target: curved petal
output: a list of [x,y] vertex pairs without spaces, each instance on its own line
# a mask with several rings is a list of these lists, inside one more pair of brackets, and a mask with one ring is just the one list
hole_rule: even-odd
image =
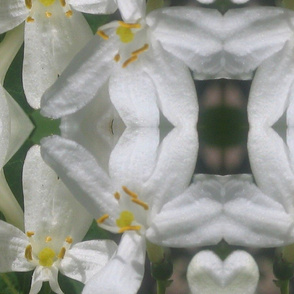
[[239,294],[254,294],[256,289],[259,278],[259,269],[254,259],[249,254],[244,251],[239,250],[232,253],[223,261],[214,253],[211,251],[206,250],[198,253],[194,256],[188,267],[187,276],[188,283],[192,294],[202,293],[203,294],[217,293],[224,294],[230,293]]
[[7,223],[0,220],[0,248],[1,252],[0,259],[0,272],[21,271],[28,271],[32,270],[35,266],[28,262],[25,256],[25,251],[26,247],[29,243],[28,238],[24,233],[15,227]]
[[132,127],[136,126],[143,127],[156,127],[159,123],[159,113],[156,101],[156,93],[154,84],[148,75],[142,71],[140,64],[135,63],[123,69],[121,66],[117,66],[109,81],[109,91],[111,100],[126,125]]
[[146,16],[146,21],[152,30],[152,34],[156,40],[160,42],[164,49],[181,60],[193,71],[196,78],[198,79],[219,77],[222,67],[221,61],[223,49],[221,37],[223,33],[223,17],[218,11],[200,8],[182,7],[175,7],[171,8],[166,8],[155,10]]
[[104,40],[98,36],[96,36],[80,51],[58,79],[44,94],[41,101],[41,113],[45,116],[56,118],[73,113],[85,106],[88,102],[92,100],[103,85],[108,79],[113,67],[113,57],[115,56],[117,47],[115,43],[115,38],[109,37],[109,40]]
[[17,0],[13,1],[9,0],[1,0],[0,11],[0,34],[1,34],[12,29],[23,22],[25,20],[29,13],[29,9],[25,6],[25,1],[21,0]]
[[144,275],[144,267],[146,247],[145,238],[134,232],[129,232],[124,234],[118,248],[118,251],[107,265],[87,283],[82,293],[84,294],[101,293],[106,294],[121,293],[123,288],[124,294],[133,294],[137,293]]
[[41,141],[42,150],[41,151],[43,159],[53,168],[79,202],[91,213],[94,218],[100,217],[106,213],[111,216],[116,214],[118,207],[117,202],[113,196],[115,190],[113,187],[108,175],[105,172],[96,162],[94,157],[78,144],[72,141],[56,136],[46,138]]
[[87,241],[75,244],[66,254],[60,265],[60,271],[65,275],[71,278],[79,281],[86,284],[91,277],[103,268],[113,255],[117,248],[117,244],[112,241],[102,241],[94,240],[92,241]]
[[36,1],[34,4],[36,12],[34,14],[34,22],[27,22],[25,26],[25,45],[23,71],[23,83],[26,96],[29,103],[33,108],[40,108],[40,103],[41,97],[44,93],[57,79],[64,69],[75,55],[91,39],[92,35],[91,29],[82,15],[78,12],[74,12],[71,18],[66,17],[62,8],[58,2],[54,3],[52,9],[52,15],[49,19],[45,17],[45,7],[40,3]]
[[130,189],[136,191],[140,191],[143,183],[150,177],[156,163],[157,155],[157,150],[159,142],[159,130],[156,128],[145,128],[133,129],[127,128],[123,134],[111,155],[109,163],[109,172],[112,178],[120,187],[124,185]]
[[139,19],[144,18],[146,9],[146,1],[144,0],[116,0],[119,9],[122,17],[125,22],[128,23],[134,23],[138,21]]
[[292,11],[275,7],[259,7],[257,8],[233,9],[228,11],[225,15],[224,20],[224,25],[226,29],[224,47],[225,58],[224,63],[224,67],[227,77],[243,79],[251,79],[253,71],[265,60],[270,56],[282,49],[286,41],[291,39],[293,35],[293,29],[290,24]]
[[75,9],[82,12],[86,13],[95,14],[110,14],[114,13],[117,9],[118,8],[115,0],[69,0],[68,3],[69,4]]
[[292,43],[291,45],[287,42],[282,50],[276,53],[262,64],[258,69],[256,73],[251,87],[248,105],[248,115],[249,123],[254,127],[261,125],[267,127],[271,127],[283,114],[288,104],[289,91],[294,80],[294,49]]
[[[25,205],[25,230],[35,232],[35,237],[41,240],[45,240],[47,236],[52,236],[51,242],[53,247],[60,248],[64,242],[67,236],[71,236],[75,243],[81,241],[92,223],[92,217],[74,198],[55,173],[42,159],[39,146],[33,146],[28,152],[24,163],[23,176],[24,206]],[[36,245],[43,245],[44,242],[36,242]]]
[[144,200],[148,203],[152,203],[151,215],[156,215],[164,204],[183,192],[190,182],[195,166],[198,150],[198,137],[194,128],[189,129],[187,128],[175,128],[165,137],[161,145],[158,153],[157,162],[153,172],[149,179],[143,184],[142,192],[144,190]]
[[196,126],[198,115],[198,109],[197,96],[193,79],[188,68],[184,64],[184,63],[164,50],[159,43],[153,42],[152,55],[145,54],[147,61],[144,70],[148,73],[154,84],[158,97],[158,104],[164,116],[175,126],[181,126],[186,125],[190,127]]

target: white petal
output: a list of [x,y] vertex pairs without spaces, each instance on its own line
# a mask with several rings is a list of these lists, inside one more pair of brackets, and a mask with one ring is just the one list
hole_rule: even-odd
[[221,61],[222,53],[222,41],[220,37],[223,33],[223,17],[218,11],[199,8],[172,7],[172,8],[158,9],[148,14],[146,21],[151,28],[153,36],[160,42],[164,49],[184,62],[192,69],[197,79],[213,77],[218,77],[222,67]]
[[29,13],[29,9],[25,6],[25,2],[22,0],[17,0],[13,1],[9,0],[1,0],[0,11],[0,34],[12,29],[13,28],[20,24],[25,20]]
[[76,244],[67,252],[64,258],[61,262],[60,267],[60,271],[65,275],[71,278],[79,281],[85,283],[95,274],[102,268],[103,268],[113,255],[117,248],[117,245],[112,241],[102,241],[95,240],[91,241],[87,241]]
[[142,237],[135,232],[129,232],[124,234],[118,248],[117,252],[109,263],[87,283],[82,293],[84,294],[101,293],[105,294],[122,293],[122,288],[124,294],[133,294],[137,293],[142,281],[144,273],[145,251],[146,251],[145,238]]
[[243,4],[248,2],[250,0],[232,0],[233,3],[239,4]]
[[0,170],[0,210],[3,214],[5,216],[5,220],[10,223],[22,230],[24,229],[24,217],[23,212],[19,204],[10,189],[6,181],[3,170]]
[[144,0],[116,0],[119,9],[122,17],[125,22],[130,23],[134,23],[138,21],[139,19],[144,18],[145,14],[146,6],[146,1]]
[[235,251],[231,254],[223,261],[215,254],[211,251],[202,251],[195,255],[188,267],[187,277],[190,289],[193,294],[211,294],[215,293],[226,294],[230,293],[239,294],[254,294],[256,289],[259,278],[259,271],[256,263],[250,255],[244,251]]
[[251,88],[248,105],[248,115],[249,123],[256,128],[259,125],[270,127],[282,116],[288,103],[289,90],[290,90],[294,80],[294,50],[293,45],[286,43],[283,49],[275,54],[264,62],[258,69],[255,75]]
[[7,223],[0,220],[0,248],[1,252],[0,259],[0,272],[21,271],[29,271],[35,267],[25,259],[25,251],[26,247],[29,243],[27,236],[21,231],[15,227]]
[[205,4],[210,4],[214,2],[216,0],[196,0],[199,2]]
[[91,39],[92,35],[91,29],[82,15],[78,12],[74,12],[71,18],[66,17],[60,3],[53,3],[52,15],[49,19],[45,17],[45,12],[42,4],[37,2],[33,5],[41,5],[35,9],[37,10],[34,14],[34,22],[27,22],[25,26],[25,46],[23,72],[23,78],[24,88],[28,102],[34,108],[40,108],[40,100],[45,91],[53,84],[78,51]]
[[145,128],[133,129],[127,128],[123,134],[111,155],[109,166],[109,172],[114,182],[119,183],[120,187],[123,185],[127,186],[131,190],[133,189],[139,193],[138,189],[141,189],[143,183],[150,177],[155,165],[157,157],[157,150],[159,142],[159,130],[156,128]]
[[152,47],[153,55],[146,55],[147,62],[145,70],[149,75],[153,82],[158,96],[158,104],[164,116],[175,126],[180,126],[187,125],[191,127],[195,127],[198,116],[198,109],[197,96],[194,83],[189,70],[182,61],[178,60],[177,57],[173,56],[163,49],[160,44],[153,42],[154,49]]
[[[41,158],[39,146],[33,146],[28,152],[24,163],[23,180],[24,201],[25,209],[25,227],[26,231],[31,231],[35,232],[35,237],[39,240],[44,240],[48,236],[52,237],[51,245],[59,250],[67,236],[71,236],[74,242],[78,242],[83,238],[92,222],[92,217],[74,198],[55,173]],[[42,246],[43,242],[36,242],[38,246]]]
[[286,145],[277,133],[270,128],[265,130],[256,128],[257,129],[252,128],[248,136],[248,147],[250,163],[252,171],[258,186],[262,191],[264,193],[281,204],[287,212],[294,213],[294,208],[293,195],[294,191],[293,170],[289,158],[289,154]]
[[[160,210],[163,204],[169,201],[174,197],[183,192],[190,182],[195,166],[198,149],[198,140],[196,132],[194,128],[189,129],[187,128],[175,128],[164,139],[160,147],[158,155],[157,163],[151,176],[143,186],[142,191],[144,191],[144,197],[147,202],[152,201],[152,209],[151,214],[154,215]],[[151,199],[147,200],[148,196]]]
[[77,10],[85,13],[96,14],[110,14],[114,13],[117,9],[118,8],[116,3],[115,0],[70,0],[67,2]]
[[154,84],[148,75],[141,70],[140,64],[135,63],[125,68],[121,68],[121,66],[117,66],[116,69],[111,76],[109,82],[109,91],[111,100],[124,122],[127,126],[152,127],[158,126],[159,122],[159,113],[156,101],[157,95]]
[[56,136],[52,136],[42,140],[42,157],[56,172],[67,186],[78,201],[83,204],[86,209],[96,218],[106,213],[110,215],[115,215],[118,208],[117,200],[113,197],[114,189],[108,175],[105,172],[96,162],[94,157],[78,144],[72,141]]
[[293,37],[293,31],[290,24],[292,12],[275,7],[260,7],[256,8],[235,9],[228,11],[225,15],[225,19],[224,24],[226,28],[226,34],[224,46],[225,58],[225,63],[224,68],[228,77],[247,79],[252,78],[252,71],[256,69],[263,61],[276,52],[282,49],[285,42]]
[[98,91],[108,79],[113,67],[113,58],[116,53],[115,51],[117,47],[111,36],[110,36],[109,40],[104,40],[98,36],[96,36],[86,45],[84,49],[80,51],[58,79],[54,85],[46,91],[41,100],[41,114],[54,118],[58,118],[65,115],[73,113],[85,106],[90,101],[93,99]]

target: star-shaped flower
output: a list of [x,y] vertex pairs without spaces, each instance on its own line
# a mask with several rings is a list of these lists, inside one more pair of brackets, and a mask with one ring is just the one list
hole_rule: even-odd
[[92,241],[80,242],[87,231],[92,221],[92,217],[79,205],[56,175],[43,161],[40,155],[40,149],[37,145],[29,150],[24,164],[23,181],[25,213],[25,233],[11,225],[0,221],[0,245],[2,252],[0,259],[0,272],[17,271],[27,271],[34,270],[31,287],[30,294],[34,294],[39,292],[44,281],[49,281],[51,288],[55,293],[62,294],[57,278],[59,271],[65,275],[84,283],[103,267],[116,250],[116,245],[111,241]]
[[189,70],[189,66],[196,75],[203,77],[214,76],[220,71],[221,64],[220,60],[222,45],[215,31],[219,28],[220,21],[222,17],[217,11],[176,7],[156,10],[146,15],[142,12],[138,18],[128,22],[124,21],[115,21],[98,28],[97,35],[75,58],[56,82],[44,95],[42,99],[42,114],[53,118],[57,118],[74,112],[83,107],[107,84],[111,100],[127,126],[157,126],[159,122],[159,108],[168,120],[175,126],[188,125],[195,126],[197,118],[198,108],[194,83]]

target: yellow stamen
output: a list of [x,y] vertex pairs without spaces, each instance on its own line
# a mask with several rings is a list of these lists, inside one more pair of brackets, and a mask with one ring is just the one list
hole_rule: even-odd
[[100,30],[99,29],[96,33],[96,34],[105,40],[108,40],[109,38],[109,37],[104,31]]
[[73,14],[72,10],[67,10],[69,11],[65,12],[66,17],[68,17],[68,18],[72,16]]
[[30,237],[34,235],[35,233],[32,231],[27,231],[26,234],[29,238]]
[[43,266],[48,267],[52,266],[54,262],[54,259],[56,255],[53,249],[49,248],[50,247],[45,247],[40,251],[38,255],[39,263],[39,264]]
[[104,214],[103,216],[98,219],[97,218],[97,223],[100,224],[102,224],[108,217],[109,219],[109,215],[108,214]]
[[121,61],[120,60],[120,56],[121,55],[117,54],[114,56],[114,60],[117,62]]
[[68,244],[72,244],[73,240],[69,235],[68,238],[67,236],[65,240]]
[[133,56],[128,59],[123,63],[122,68],[126,68],[129,64],[137,60],[139,58],[137,57],[139,56],[135,55]]
[[135,231],[139,231],[141,228],[141,226],[125,226],[127,227],[123,227],[117,232],[122,233],[126,231],[133,231],[131,230]]
[[132,198],[138,198],[138,195],[130,190],[125,186],[122,186],[123,191],[127,194]]
[[132,28],[136,29],[140,29],[141,28],[141,24],[137,23],[126,23],[122,21],[118,21],[118,22],[121,27],[128,28],[132,29]]
[[138,55],[144,52],[149,49],[149,45],[147,44],[146,44],[140,48],[137,50],[136,50],[131,53],[133,55]]
[[115,199],[119,200],[120,199],[120,195],[119,192],[115,192],[114,195]]
[[120,214],[120,216],[116,221],[117,226],[121,228],[129,226],[131,226],[131,224],[135,218],[134,217],[133,213],[129,211],[122,211]]
[[66,251],[66,248],[64,247],[62,247],[58,255],[59,260],[60,259],[63,259],[65,255]]
[[48,6],[52,5],[55,1],[56,0],[39,0],[44,6]]
[[32,0],[25,0],[25,4],[28,9],[31,9],[32,7]]
[[66,1],[64,0],[60,0],[61,5],[64,7],[66,5]]
[[52,16],[52,13],[49,12],[45,12],[46,17],[49,18]]
[[148,204],[138,199],[134,198],[132,199],[131,200],[131,201],[141,206],[146,210],[150,209],[149,208]]
[[28,245],[25,250],[25,257],[28,261],[32,261],[32,246],[30,245]]
[[52,239],[52,237],[48,236],[45,238],[45,242],[47,243],[51,241]]
[[29,22],[34,22],[35,21],[32,17],[28,16],[30,17],[27,17],[26,21]]

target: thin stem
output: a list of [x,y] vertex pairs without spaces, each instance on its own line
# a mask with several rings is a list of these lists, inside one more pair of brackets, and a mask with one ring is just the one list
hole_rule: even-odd
[[289,294],[289,280],[285,280],[281,281],[280,279],[280,286],[281,294]]
[[165,294],[166,288],[166,281],[161,280],[157,280],[157,294]]
[[9,278],[6,274],[2,273],[0,274],[1,278],[8,287],[11,293],[12,294],[17,294],[19,293],[15,288],[13,284],[10,280]]

